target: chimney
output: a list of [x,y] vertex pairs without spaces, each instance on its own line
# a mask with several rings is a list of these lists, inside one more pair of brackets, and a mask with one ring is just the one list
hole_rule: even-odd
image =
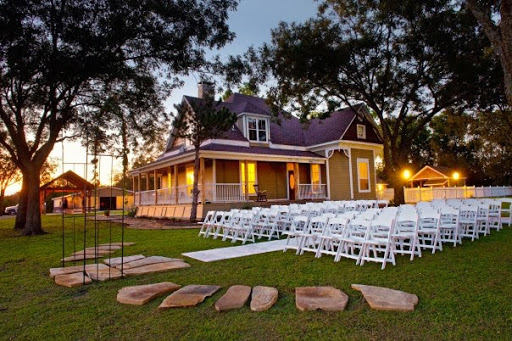
[[199,83],[198,84],[198,97],[201,98],[205,98],[208,96],[214,97],[215,95],[215,84],[212,82],[203,81]]

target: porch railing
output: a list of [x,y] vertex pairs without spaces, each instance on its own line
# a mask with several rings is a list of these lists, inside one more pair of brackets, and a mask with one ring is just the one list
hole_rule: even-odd
[[430,187],[404,188],[404,192],[405,202],[410,203],[415,203],[421,201],[431,201],[435,199],[448,199],[467,198],[500,197],[512,195],[512,187],[486,187],[464,186],[462,187]]
[[327,185],[325,184],[300,184],[298,185],[299,193],[299,199],[326,199],[327,197]]

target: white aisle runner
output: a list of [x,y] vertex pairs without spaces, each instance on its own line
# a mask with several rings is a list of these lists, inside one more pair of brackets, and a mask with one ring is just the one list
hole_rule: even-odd
[[192,252],[184,253],[181,255],[205,262],[211,262],[220,260],[236,258],[253,255],[283,250],[286,244],[286,239],[264,242],[245,245],[221,248]]

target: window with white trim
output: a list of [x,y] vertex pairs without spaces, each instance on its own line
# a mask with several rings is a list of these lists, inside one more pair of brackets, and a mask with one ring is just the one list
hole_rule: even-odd
[[357,138],[362,139],[366,139],[366,126],[361,124],[357,124]]
[[254,118],[248,117],[247,120],[247,128],[248,138],[250,141],[261,142],[268,142],[267,123],[267,119]]
[[358,157],[357,162],[358,187],[359,192],[370,192],[370,173],[369,160],[367,159],[359,159]]

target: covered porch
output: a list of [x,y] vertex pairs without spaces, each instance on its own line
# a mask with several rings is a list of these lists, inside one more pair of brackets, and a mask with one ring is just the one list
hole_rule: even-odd
[[[295,158],[283,160],[251,159],[242,160],[231,158],[219,158],[201,157],[198,178],[198,184],[200,192],[199,200],[201,204],[245,203],[257,200],[257,190],[266,192],[267,201],[298,201],[303,200],[328,199],[329,193],[326,164],[325,159],[319,156],[319,159],[299,160]],[[140,207],[147,206],[167,206],[186,205],[192,203],[192,193],[194,170],[193,159],[188,159],[178,163],[163,165],[150,165],[138,169],[132,172],[135,205]]]

